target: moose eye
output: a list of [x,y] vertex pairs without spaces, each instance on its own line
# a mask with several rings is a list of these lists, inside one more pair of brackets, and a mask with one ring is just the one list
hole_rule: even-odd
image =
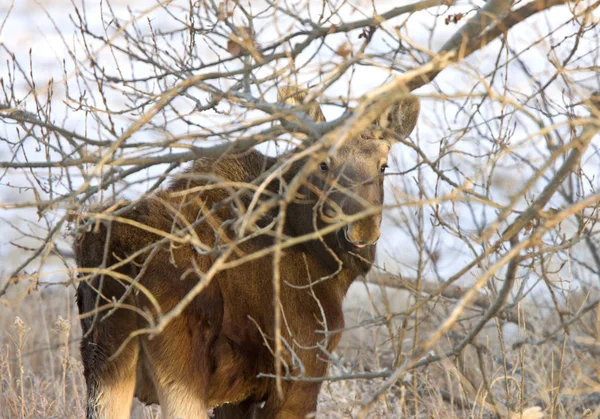
[[386,164],[382,164],[382,166],[380,168],[380,172],[381,174],[385,173],[385,172],[388,167],[388,165]]
[[319,168],[322,173],[326,173],[329,169],[329,167],[326,162],[322,162],[321,164],[320,162]]

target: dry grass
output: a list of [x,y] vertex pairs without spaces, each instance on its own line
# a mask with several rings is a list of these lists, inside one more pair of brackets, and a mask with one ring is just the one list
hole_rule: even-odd
[[[501,417],[526,417],[531,419],[545,417],[572,418],[599,417],[600,398],[596,392],[599,373],[598,360],[599,350],[575,328],[567,340],[555,339],[539,345],[524,345],[512,350],[511,343],[524,337],[524,329],[492,323],[479,338],[476,346],[469,346],[458,359],[447,359],[417,370],[392,387],[385,396],[371,407],[367,417],[374,418],[418,417],[431,418],[491,418],[499,411]],[[80,333],[72,288],[55,287],[19,296],[14,289],[10,301],[19,301],[12,307],[0,307],[0,418],[83,418],[85,390],[78,347]],[[394,358],[391,348],[396,344],[389,340],[389,325],[366,327],[347,332],[337,353],[340,362],[331,368],[330,375],[338,375],[346,372],[377,371],[391,366]],[[318,417],[335,418],[357,417],[360,411],[359,401],[378,387],[383,380],[349,380],[325,383],[321,393]],[[424,336],[438,323],[436,314],[441,314],[439,307],[432,307],[430,314],[422,317],[419,333]],[[136,402],[132,418],[160,418],[158,407],[144,407]],[[528,338],[538,339],[555,319],[545,319],[534,324],[535,334],[528,332]],[[349,323],[367,320],[371,313],[349,307],[347,315]],[[412,348],[411,327],[407,327],[401,350],[408,354]],[[454,338],[450,336],[435,349],[440,351],[452,344]],[[592,321],[597,313],[591,313],[588,320]]]

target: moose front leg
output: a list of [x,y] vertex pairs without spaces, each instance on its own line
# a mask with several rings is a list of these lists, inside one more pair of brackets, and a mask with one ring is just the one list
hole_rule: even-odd
[[315,417],[317,408],[317,402],[320,389],[322,383],[306,382],[293,382],[284,384],[284,396],[281,400],[274,388],[267,400],[264,407],[261,412],[257,414],[257,417],[267,419],[303,419],[307,417]]
[[255,419],[260,418],[261,411],[259,403],[251,401],[244,401],[238,404],[230,404],[232,403],[225,404],[214,409],[213,414],[214,419]]

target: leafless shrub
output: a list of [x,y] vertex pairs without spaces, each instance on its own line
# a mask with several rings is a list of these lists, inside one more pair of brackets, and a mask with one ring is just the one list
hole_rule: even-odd
[[[85,396],[76,346],[80,336],[71,297],[78,280],[69,246],[80,228],[94,229],[95,217],[81,218],[99,205],[145,198],[194,159],[239,154],[255,146],[271,155],[280,155],[294,145],[316,165],[340,139],[361,131],[381,112],[409,91],[421,98],[423,112],[416,131],[397,146],[386,177],[387,191],[377,262],[367,277],[352,286],[347,298],[345,333],[321,390],[319,417],[597,417],[600,412],[597,377],[600,348],[598,205],[598,135],[600,124],[600,37],[597,1],[542,0],[528,3],[490,0],[485,3],[426,0],[398,7],[386,2],[321,1],[305,2],[174,1],[135,2],[84,0],[77,2],[14,2],[0,9],[0,59],[0,198],[3,266],[0,281],[0,417],[82,417]],[[319,99],[329,122],[315,123],[307,107],[299,109],[277,103],[277,89],[285,84],[311,87],[307,103]],[[157,417],[156,409],[136,407],[136,416]],[[190,230],[164,240],[193,240]],[[282,375],[279,380],[302,380],[310,377]],[[252,216],[259,217],[264,208],[257,206]],[[153,320],[159,325],[168,313]]]

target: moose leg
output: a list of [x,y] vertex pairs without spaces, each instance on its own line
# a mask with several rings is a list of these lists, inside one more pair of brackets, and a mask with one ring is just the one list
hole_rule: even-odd
[[213,419],[252,419],[260,417],[258,403],[251,401],[244,401],[238,404],[233,404],[229,403],[215,408],[214,411]]
[[179,382],[166,382],[158,380],[159,384],[156,385],[159,400],[163,416],[168,419],[208,419],[207,409],[207,405],[205,401],[194,393],[193,387]]
[[317,383],[295,382],[284,387],[284,399],[280,400],[275,390],[269,397],[264,407],[263,412],[259,413],[258,417],[268,419],[303,419],[307,416],[315,413],[317,409],[317,401],[321,383]]
[[87,371],[86,375],[86,380],[88,392],[87,405],[87,411],[86,415],[87,419],[125,419],[130,417],[135,386],[137,353],[131,350],[127,353],[123,353],[121,359],[115,360],[114,365],[109,366],[110,372],[104,371],[99,374]]
[[198,419],[209,418],[207,413],[208,407],[208,379],[211,373],[209,358],[208,342],[204,340],[201,326],[192,321],[185,311],[181,316],[171,321],[165,331],[151,339],[143,337],[142,348],[147,368],[152,376],[163,415],[169,419]]
[[[137,340],[133,340],[121,349],[121,347],[131,331],[136,330],[135,313],[125,310],[118,310],[110,316],[106,317],[98,314],[96,318],[92,315],[82,319],[83,338],[81,344],[81,352],[87,389],[87,400],[86,415],[87,419],[112,419],[129,418],[133,398],[136,379],[136,371],[139,352],[139,344]],[[87,283],[82,283],[78,289],[78,302],[81,315],[91,312],[95,309],[94,298],[96,294]],[[122,351],[113,359],[109,359],[120,349]]]

